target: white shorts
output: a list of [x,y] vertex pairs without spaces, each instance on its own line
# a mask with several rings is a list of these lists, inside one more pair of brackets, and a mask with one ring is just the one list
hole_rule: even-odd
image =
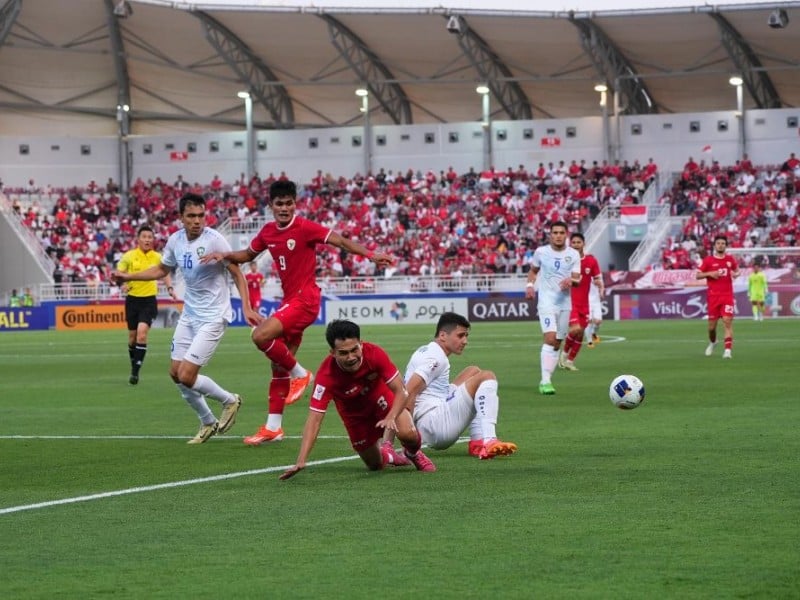
[[176,361],[186,361],[199,366],[204,366],[209,362],[218,346],[227,327],[227,321],[196,323],[189,319],[181,316],[174,332],[171,351],[171,360]]
[[602,301],[598,300],[594,301],[590,299],[589,306],[589,317],[590,321],[602,321]]
[[464,384],[457,386],[451,384],[447,398],[443,398],[440,404],[419,417],[415,417],[415,424],[421,435],[423,442],[434,449],[446,449],[454,444],[476,416],[476,411],[473,398],[469,395]]
[[561,340],[565,339],[569,329],[569,320],[571,309],[552,309],[539,313],[539,322],[543,333],[556,332],[556,338]]

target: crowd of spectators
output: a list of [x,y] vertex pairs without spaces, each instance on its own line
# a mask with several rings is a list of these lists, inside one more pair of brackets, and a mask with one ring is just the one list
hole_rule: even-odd
[[[393,272],[406,275],[509,273],[525,271],[534,249],[545,241],[546,223],[562,219],[579,231],[604,207],[637,202],[658,171],[652,159],[646,164],[573,161],[541,164],[529,173],[521,164],[517,169],[456,172],[451,168],[440,173],[415,171],[395,172],[382,170],[367,176],[337,177],[319,172],[310,182],[297,182],[301,185],[298,213],[352,236],[371,249],[381,248],[399,257]],[[269,213],[267,193],[273,180],[287,177],[286,173],[248,180],[242,175],[235,183],[226,183],[216,176],[207,184],[189,184],[180,177],[172,184],[159,179],[133,182],[125,206],[112,179],[102,186],[93,181],[83,188],[40,189],[32,180],[24,191],[28,197],[56,198],[48,204],[42,201],[14,202],[14,208],[56,262],[55,283],[86,282],[91,286],[105,279],[123,252],[132,247],[138,226],[148,223],[161,241],[180,228],[178,200],[188,190],[207,197],[207,225],[214,227],[227,220],[244,222]],[[318,270],[323,277],[373,275],[374,264],[324,247],[319,256]]]
[[[671,203],[673,215],[687,217],[681,234],[667,241],[663,248],[659,267],[665,269],[692,269],[711,250],[714,236],[720,233],[728,237],[730,247],[796,247],[800,231],[800,161],[793,152],[783,164],[772,166],[754,166],[746,154],[732,166],[721,166],[715,161],[697,163],[690,157],[672,190],[662,200]],[[797,257],[773,255],[769,257],[771,267],[797,261]],[[765,260],[754,255],[744,255],[745,266],[754,260]]]
[[[602,208],[637,202],[658,171],[652,159],[645,163],[575,161],[541,164],[529,172],[522,164],[516,169],[457,172],[453,170],[392,172],[383,169],[367,176],[337,177],[318,171],[311,181],[301,182],[298,213],[359,240],[370,249],[383,249],[399,257],[393,272],[403,275],[446,275],[452,277],[469,274],[526,272],[534,249],[544,243],[548,222],[564,219],[573,230],[583,230]],[[28,193],[22,197],[52,199],[13,203],[24,224],[33,231],[57,265],[53,276],[56,283],[85,282],[91,286],[105,280],[123,252],[132,247],[138,226],[149,224],[161,242],[181,227],[177,200],[189,190],[207,197],[207,225],[214,227],[225,221],[244,222],[269,214],[267,192],[272,181],[289,177],[284,173],[226,183],[216,176],[208,183],[188,183],[179,176],[175,182],[135,180],[125,205],[114,181],[58,190],[40,188],[31,180],[26,190],[5,190]],[[657,269],[694,268],[718,232],[728,235],[731,246],[796,246],[800,195],[800,161],[793,154],[780,166],[754,167],[746,156],[731,167],[689,159],[675,185],[661,201],[671,203],[673,215],[687,216],[682,234],[666,242]],[[320,277],[375,276],[373,263],[324,247],[318,256]]]

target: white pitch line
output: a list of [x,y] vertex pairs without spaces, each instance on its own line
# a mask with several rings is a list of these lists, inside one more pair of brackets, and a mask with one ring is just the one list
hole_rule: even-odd
[[[15,513],[25,511],[103,499],[108,498],[133,494],[187,486],[192,485],[226,480],[255,475],[267,474],[286,470],[294,465],[286,465],[206,477],[131,488],[63,499],[9,507],[0,509],[0,515]],[[358,454],[309,462],[306,467],[360,459]]]
[[[175,435],[0,435],[0,440],[106,440],[179,440],[192,438],[190,435],[177,436]],[[242,440],[241,436],[215,436],[209,441],[222,440]],[[347,436],[321,435],[316,439],[348,439]],[[302,436],[284,436],[284,439],[302,439]]]

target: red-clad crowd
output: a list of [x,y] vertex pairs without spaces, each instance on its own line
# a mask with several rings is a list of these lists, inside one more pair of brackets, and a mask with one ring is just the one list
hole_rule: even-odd
[[[510,273],[526,271],[534,249],[544,243],[548,222],[564,219],[575,230],[581,230],[606,206],[636,203],[657,174],[657,168],[652,159],[642,166],[638,161],[600,162],[541,163],[529,172],[522,164],[516,169],[458,172],[454,170],[393,172],[382,169],[370,176],[336,177],[320,172],[308,182],[301,182],[298,213],[353,237],[369,248],[386,250],[399,258],[395,273],[408,275]],[[180,228],[178,199],[189,190],[207,197],[207,225],[214,227],[227,220],[245,222],[269,213],[267,193],[272,181],[289,178],[283,171],[277,176],[241,178],[230,184],[215,176],[208,184],[186,183],[181,176],[172,184],[159,179],[133,182],[125,206],[113,180],[101,186],[93,181],[83,188],[39,189],[32,180],[24,190],[5,189],[6,193],[56,200],[15,202],[15,209],[57,263],[55,281],[99,281],[105,278],[124,251],[133,247],[137,227],[148,223],[161,241]],[[754,168],[746,157],[730,168],[689,160],[676,186],[663,201],[672,203],[674,214],[691,215],[681,237],[668,243],[662,258],[662,268],[691,268],[713,234],[722,230],[730,236],[732,246],[755,245],[793,245],[796,239],[800,162],[793,156],[779,168]],[[373,275],[374,265],[326,246],[320,249],[318,268],[321,276]]]
[[[381,170],[371,176],[335,177],[319,173],[309,182],[301,182],[298,213],[330,226],[372,248],[381,248],[398,256],[397,274],[474,273],[509,273],[526,269],[534,248],[543,242],[548,221],[564,220],[580,230],[605,206],[636,202],[658,170],[652,160],[645,165],[620,163],[541,163],[531,173],[522,166],[516,169],[455,172],[452,168],[438,173],[413,171],[396,172]],[[207,197],[207,224],[213,227],[229,219],[243,222],[268,213],[267,192],[275,176],[240,180],[229,185],[216,176],[208,184],[189,184],[180,177],[172,184],[159,179],[133,182],[125,207],[113,180],[102,187],[93,182],[83,188],[39,189],[32,180],[25,190],[5,189],[6,193],[25,193],[30,197],[56,198],[46,206],[42,201],[16,202],[15,207],[26,226],[32,230],[57,263],[55,281],[98,281],[104,278],[124,251],[132,247],[138,226],[149,223],[161,241],[179,228],[178,199],[189,190]],[[323,246],[317,270],[324,276],[372,275],[373,264]],[[289,178],[282,172],[277,178]]]
[[[710,252],[714,235],[722,234],[728,237],[730,247],[796,247],[800,231],[800,162],[793,152],[783,164],[774,166],[754,166],[746,155],[732,166],[723,167],[716,161],[697,163],[690,157],[674,187],[661,201],[671,203],[673,214],[688,217],[680,235],[667,241],[663,249],[659,267],[666,269],[694,269],[703,257]],[[775,266],[797,261],[797,257],[772,255],[770,265]],[[746,255],[745,262],[754,260],[756,255]]]

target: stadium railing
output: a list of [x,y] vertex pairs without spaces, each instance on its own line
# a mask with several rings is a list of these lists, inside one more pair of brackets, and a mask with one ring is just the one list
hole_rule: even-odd
[[14,212],[11,202],[4,194],[0,194],[0,209],[6,217],[7,221],[17,233],[25,242],[25,245],[29,248],[35,259],[47,274],[52,274],[55,268],[55,264],[52,259],[48,256],[40,241],[32,231],[23,224],[21,216]]
[[[324,294],[330,296],[367,294],[426,294],[460,292],[524,292],[527,274],[470,274],[459,276],[418,276],[368,277],[320,278],[319,282]],[[101,301],[106,300],[122,300],[119,289],[106,282],[101,282],[94,285],[83,283],[40,284],[37,297],[40,301],[67,300]],[[262,293],[265,299],[281,297],[282,293],[277,281],[269,280]],[[179,279],[175,284],[179,299],[182,295],[182,283]],[[159,297],[165,299],[170,298],[160,286]],[[236,290],[232,288],[232,294],[238,298]]]

